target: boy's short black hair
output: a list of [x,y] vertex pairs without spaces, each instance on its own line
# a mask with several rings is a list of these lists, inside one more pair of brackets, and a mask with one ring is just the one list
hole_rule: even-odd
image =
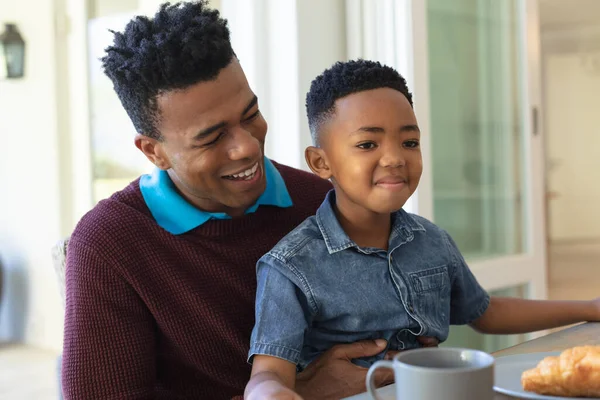
[[395,69],[383,65],[378,62],[360,59],[343,62],[338,62],[326,70],[312,81],[310,89],[306,97],[306,107],[309,125],[314,145],[319,146],[319,132],[322,124],[335,113],[335,101],[353,93],[386,87],[397,90],[405,96],[412,107],[412,95],[407,86],[406,81]]
[[137,16],[127,24],[123,32],[114,32],[114,44],[106,49],[106,55],[102,59],[104,71],[112,81],[116,92],[134,125],[137,132],[161,140],[161,135],[157,128],[157,122],[160,118],[156,96],[167,91],[186,88],[197,83],[215,79],[221,70],[229,65],[235,55],[230,42],[230,33],[226,20],[222,19],[218,11],[208,8],[205,0],[168,4],[163,4],[153,18]]

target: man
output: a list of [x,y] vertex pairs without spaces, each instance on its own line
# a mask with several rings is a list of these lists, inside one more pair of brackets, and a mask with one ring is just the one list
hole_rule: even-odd
[[[81,220],[71,237],[67,255],[65,336],[62,378],[65,399],[228,399],[241,395],[251,372],[246,360],[254,318],[255,262],[293,228],[317,210],[331,184],[311,174],[281,165],[263,157],[267,125],[232,48],[226,21],[202,2],[162,6],[153,19],[138,17],[130,22],[122,33],[117,33],[103,60],[104,69],[138,132],[134,143],[157,168],[99,204]],[[352,364],[350,359],[378,354],[385,349],[385,343],[369,341],[335,347],[299,375],[297,390],[306,398],[340,398],[364,390],[365,369]]]

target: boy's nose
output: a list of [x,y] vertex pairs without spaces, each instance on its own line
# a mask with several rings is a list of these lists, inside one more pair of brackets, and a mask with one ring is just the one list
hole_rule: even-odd
[[380,165],[383,167],[390,167],[395,168],[405,166],[406,162],[401,150],[396,148],[397,149],[390,149],[386,151],[380,160]]

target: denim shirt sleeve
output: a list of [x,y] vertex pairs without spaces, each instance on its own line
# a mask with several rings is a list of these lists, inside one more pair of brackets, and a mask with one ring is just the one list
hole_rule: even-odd
[[303,277],[294,267],[271,255],[267,254],[258,261],[257,268],[257,289],[255,311],[255,324],[252,334],[248,359],[251,363],[254,355],[267,355],[279,358],[298,364],[303,344],[304,334],[310,325],[312,318],[315,313],[314,302],[305,293],[310,293]]
[[463,257],[452,238],[444,230],[444,234],[452,259],[453,270],[452,274],[450,322],[453,325],[462,325],[469,324],[483,315],[489,306],[490,296],[480,285],[466,263]]

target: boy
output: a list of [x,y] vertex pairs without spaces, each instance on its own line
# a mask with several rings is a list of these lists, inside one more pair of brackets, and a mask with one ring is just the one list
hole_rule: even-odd
[[[422,170],[419,129],[412,106],[412,97],[403,78],[394,69],[369,61],[360,60],[336,64],[314,80],[307,96],[307,113],[315,146],[306,150],[306,161],[314,173],[332,182],[334,187],[314,216],[309,218],[289,234],[257,263],[258,287],[256,305],[256,322],[252,336],[249,358],[253,363],[252,377],[246,388],[246,399],[301,399],[293,392],[296,373],[333,345],[363,339],[385,339],[389,350],[398,351],[419,347],[417,335],[433,336],[443,341],[448,337],[449,324],[469,324],[479,332],[503,334],[537,331],[582,321],[600,319],[599,301],[581,302],[532,301],[513,298],[491,298],[477,282],[450,236],[443,230],[421,217],[407,213],[401,208],[417,188]],[[353,360],[358,366],[367,367],[384,356],[382,352],[379,356]]]

